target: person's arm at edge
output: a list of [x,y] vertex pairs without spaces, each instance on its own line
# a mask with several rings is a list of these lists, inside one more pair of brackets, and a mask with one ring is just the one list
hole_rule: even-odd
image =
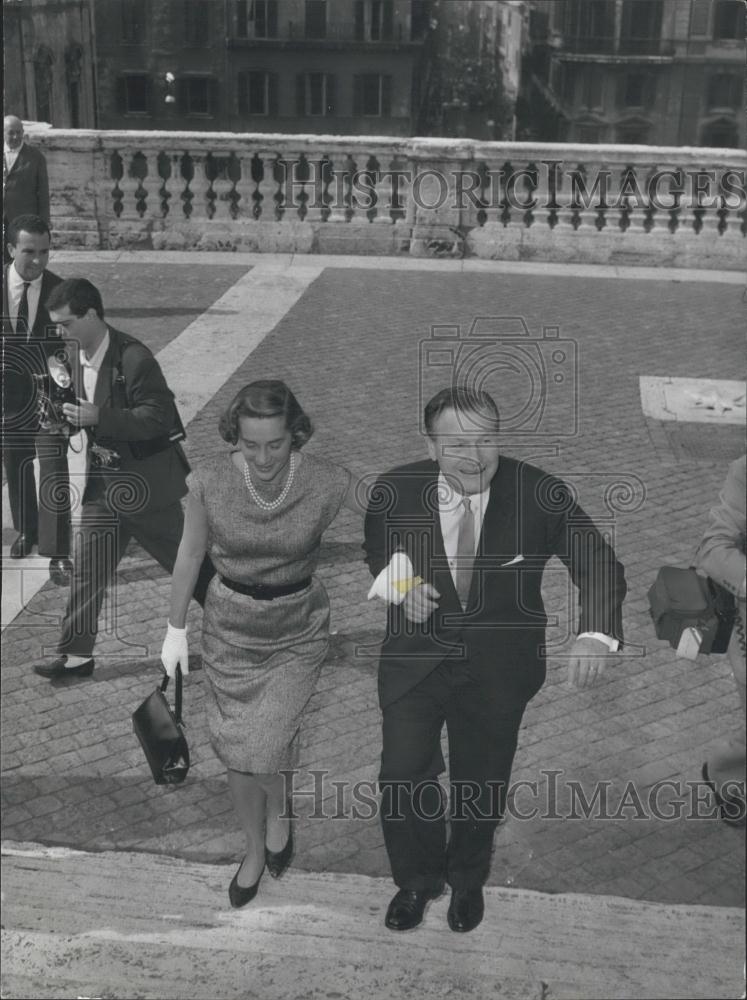
[[208,538],[208,523],[206,510],[195,496],[191,494],[187,498],[184,526],[172,576],[169,622],[174,628],[184,628],[189,604],[207,548]]

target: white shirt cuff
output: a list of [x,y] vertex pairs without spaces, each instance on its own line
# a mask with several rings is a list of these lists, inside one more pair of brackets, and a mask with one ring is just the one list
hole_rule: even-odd
[[619,640],[615,638],[602,633],[594,632],[586,632],[579,634],[578,639],[583,638],[590,637],[598,640],[606,644],[611,652],[615,652],[619,650],[620,645]]

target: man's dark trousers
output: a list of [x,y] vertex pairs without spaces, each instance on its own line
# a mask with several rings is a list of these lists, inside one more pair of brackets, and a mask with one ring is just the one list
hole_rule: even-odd
[[[67,454],[68,442],[62,435],[30,430],[23,433],[10,433],[3,436],[3,461],[5,466],[13,527],[31,542],[38,541],[38,554],[54,558],[66,557],[69,552],[69,528],[70,504]],[[36,456],[40,461],[40,496],[37,500],[34,460]]]
[[[394,881],[401,889],[440,889],[446,880],[454,889],[480,888],[488,877],[494,832],[503,813],[521,720],[527,701],[506,699],[482,675],[486,671],[457,658],[447,658],[418,684],[383,709],[383,751],[379,779],[382,796],[382,825]],[[445,722],[448,734],[451,801],[446,807],[436,777],[444,770],[440,736]],[[445,814],[449,815],[450,835],[447,848]]]
[[[61,654],[92,656],[98,629],[98,620],[106,590],[114,581],[116,569],[132,537],[168,572],[172,573],[182,533],[183,515],[181,503],[177,501],[162,508],[132,513],[113,513],[104,502],[88,502],[83,504],[80,523],[74,526],[73,563],[74,567],[70,594],[58,649]],[[215,571],[210,559],[205,556],[193,596],[203,606],[208,585]],[[117,601],[115,588],[110,596],[111,620],[117,621]]]

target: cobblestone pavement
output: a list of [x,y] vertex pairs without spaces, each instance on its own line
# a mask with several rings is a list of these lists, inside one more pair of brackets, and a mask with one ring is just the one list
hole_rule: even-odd
[[[666,902],[742,905],[744,877],[744,830],[728,828],[712,816],[703,788],[692,819],[692,788],[711,742],[740,723],[736,694],[724,656],[683,662],[653,636],[645,594],[662,562],[687,565],[739,439],[730,428],[677,428],[679,445],[640,414],[639,375],[733,378],[740,367],[742,288],[732,283],[643,275],[637,280],[597,276],[593,269],[545,275],[512,271],[408,268],[407,262],[383,260],[380,268],[328,266],[190,423],[188,452],[195,464],[222,446],[216,428],[220,410],[241,384],[263,375],[287,379],[317,423],[310,447],[364,475],[425,454],[418,428],[419,360],[432,326],[468,328],[475,316],[523,316],[535,337],[550,326],[576,345],[579,369],[561,372],[578,403],[578,430],[569,436],[569,395],[551,397],[549,435],[538,443],[508,433],[505,449],[566,477],[590,513],[609,524],[630,585],[625,608],[626,651],[598,689],[574,693],[564,683],[569,598],[564,571],[546,573],[545,602],[555,614],[547,683],[525,714],[513,777],[521,785],[511,815],[497,834],[491,884],[546,890],[603,893]],[[99,640],[94,679],[52,685],[33,674],[31,664],[53,644],[66,593],[47,584],[4,634],[2,730],[2,837],[85,848],[151,851],[203,861],[227,861],[243,853],[221,766],[210,748],[202,710],[203,678],[195,652],[185,700],[193,769],[185,786],[170,790],[153,786],[131,729],[130,714],[159,677],[158,655],[167,612],[169,578],[134,544],[124,560]],[[384,618],[382,606],[365,600],[370,581],[361,558],[361,519],[344,511],[324,538],[320,574],[331,596],[334,635],[331,652],[298,739],[295,805],[300,815],[294,864],[299,869],[385,875],[388,871],[380,828],[369,806],[380,746],[375,671]],[[160,266],[131,256],[89,264],[68,254],[53,268],[63,274],[88,273],[102,288],[113,322],[160,350],[248,269],[236,258],[214,257],[210,267],[168,254]],[[607,783],[607,818],[572,813],[571,780],[590,798],[596,785]],[[514,431],[522,419],[522,369],[500,397]],[[440,372],[427,370],[423,391],[445,382]],[[189,619],[196,652],[200,611],[194,608]],[[211,358],[195,357],[195,380]],[[547,815],[520,819],[534,808]]]

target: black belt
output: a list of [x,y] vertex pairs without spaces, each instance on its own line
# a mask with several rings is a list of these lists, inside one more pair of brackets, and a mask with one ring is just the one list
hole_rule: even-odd
[[221,582],[230,589],[238,593],[251,597],[256,600],[271,600],[296,593],[310,586],[313,578],[308,577],[296,582],[283,585],[251,584],[239,583],[220,575]]

